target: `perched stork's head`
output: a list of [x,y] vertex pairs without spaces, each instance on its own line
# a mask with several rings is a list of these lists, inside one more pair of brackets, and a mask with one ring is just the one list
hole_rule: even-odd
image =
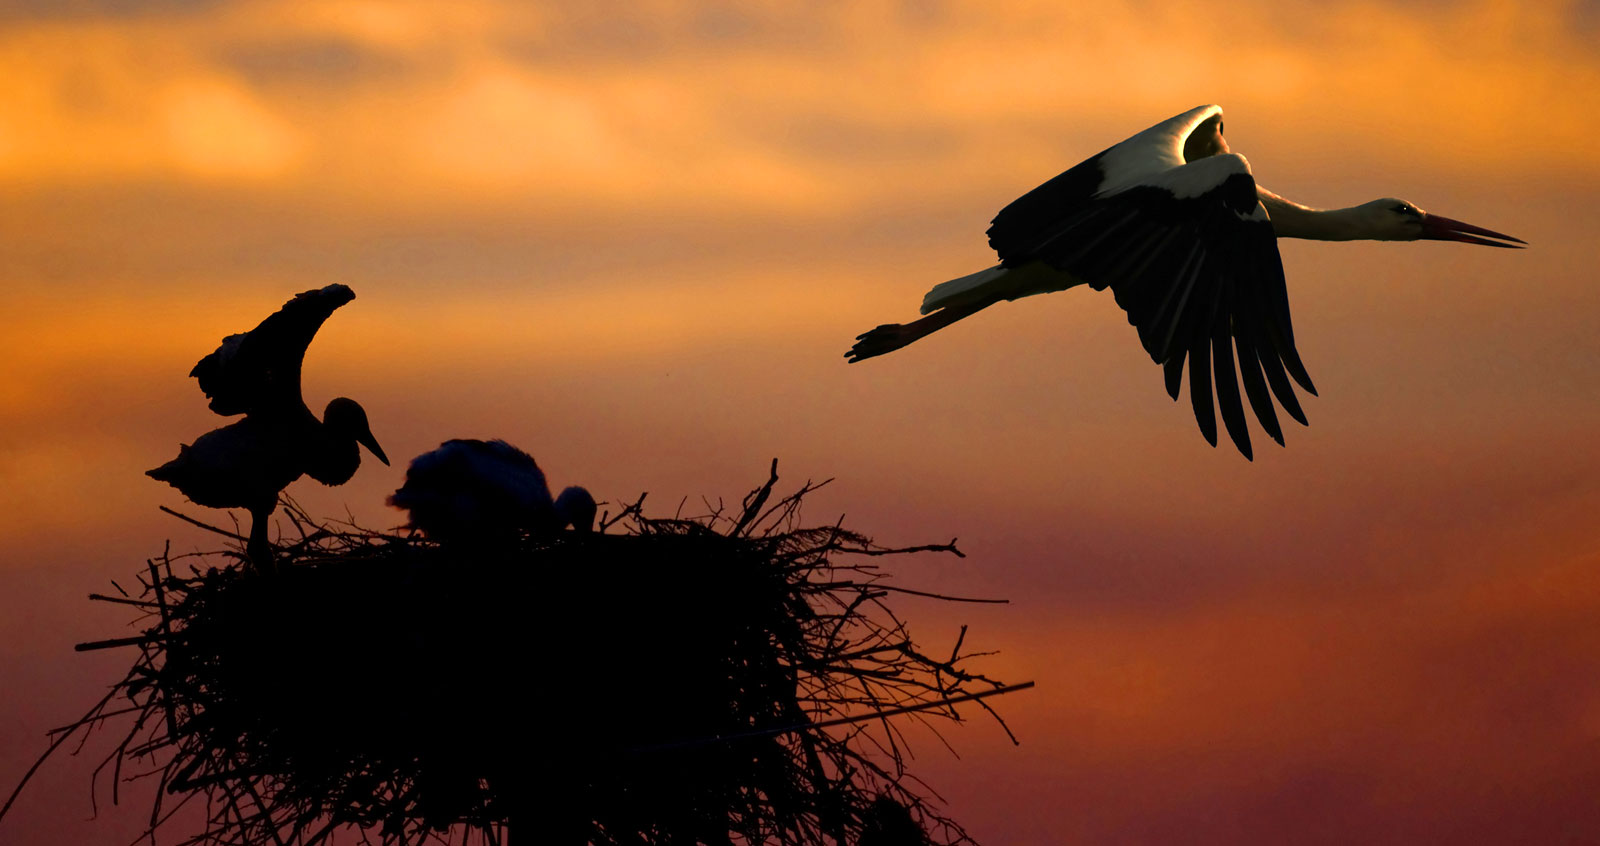
[[340,396],[329,402],[324,413],[323,424],[332,432],[341,437],[347,437],[364,446],[383,464],[388,465],[389,461],[371,431],[367,416],[363,408],[354,400]]
[[1526,242],[1514,237],[1452,219],[1427,213],[1411,202],[1395,198],[1384,198],[1366,203],[1359,207],[1368,219],[1368,224],[1375,240],[1445,240],[1508,248],[1518,248]]
[[571,486],[564,489],[555,500],[554,507],[557,518],[563,526],[570,526],[577,531],[586,533],[592,531],[598,508],[597,502],[587,490],[580,486]]

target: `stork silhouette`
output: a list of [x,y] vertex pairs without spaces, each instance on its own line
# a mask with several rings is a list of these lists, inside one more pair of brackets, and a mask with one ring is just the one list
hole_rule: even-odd
[[1280,446],[1284,441],[1271,396],[1301,425],[1308,423],[1289,380],[1315,396],[1316,391],[1296,349],[1277,237],[1328,240],[1443,240],[1511,248],[1522,240],[1423,211],[1413,203],[1389,197],[1349,208],[1319,211],[1287,200],[1257,185],[1245,157],[1231,152],[1223,138],[1222,110],[1215,105],[1198,107],[1153,126],[1067,170],[1007,205],[994,218],[987,235],[1001,262],[997,266],[934,286],[921,303],[922,318],[906,324],[885,324],[861,334],[846,356],[853,363],[897,350],[999,302],[1087,285],[1096,290],[1110,288],[1155,364],[1163,365],[1168,393],[1177,400],[1187,358],[1193,411],[1201,432],[1214,447],[1217,441],[1215,404],[1235,445],[1246,458],[1253,457],[1239,385],[1262,427]]
[[355,401],[341,396],[329,402],[320,421],[305,404],[300,386],[303,357],[316,332],[333,311],[354,299],[354,292],[346,285],[337,284],[299,294],[249,332],[227,336],[216,350],[200,360],[192,370],[213,411],[222,416],[245,415],[243,420],[206,433],[180,449],[176,458],[146,473],[173,486],[196,504],[216,508],[245,507],[252,519],[245,552],[257,570],[269,569],[272,555],[266,525],[283,489],[304,474],[326,485],[341,485],[352,477],[360,465],[359,443],[384,464],[390,463],[371,431],[364,409]]

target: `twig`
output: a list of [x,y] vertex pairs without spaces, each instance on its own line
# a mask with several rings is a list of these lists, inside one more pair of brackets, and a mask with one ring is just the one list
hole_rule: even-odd
[[97,593],[88,593],[88,599],[98,601],[148,608],[153,608],[157,607],[157,603],[153,602],[128,598],[110,596]]
[[[892,593],[912,595],[936,599],[951,602],[981,604],[1009,604],[1009,599],[987,598],[973,598],[929,592],[889,585],[874,584],[869,587],[874,591],[885,593]],[[870,586],[851,582],[842,582],[837,584],[842,587],[858,587],[865,588]]]
[[768,480],[759,488],[753,491],[744,498],[742,513],[740,517],[728,534],[732,537],[739,537],[744,535],[747,529],[756,519],[765,503],[770,496],[778,480],[777,470],[778,459],[774,458],[771,463]]
[[[45,760],[72,736],[72,731],[62,733],[55,739],[26,772],[0,809],[0,820],[3,820],[17,798]],[[101,710],[120,692],[120,688],[114,687],[75,724],[79,726],[88,725]]]
[[835,718],[825,721],[796,724],[753,732],[683,741],[640,748],[632,751],[639,753],[656,752],[709,744],[757,739],[802,731],[816,730],[843,725],[880,720],[886,717],[940,708],[968,701],[973,701],[1033,688],[1036,682],[1031,681],[985,691],[963,694],[932,702],[926,702],[887,709],[868,714]]
[[216,527],[164,506],[158,506],[160,510],[200,528],[242,543],[247,539],[241,534]]
[[146,634],[142,635],[79,643],[74,646],[74,651],[80,652],[134,645],[141,645],[158,642],[164,638],[162,634]]

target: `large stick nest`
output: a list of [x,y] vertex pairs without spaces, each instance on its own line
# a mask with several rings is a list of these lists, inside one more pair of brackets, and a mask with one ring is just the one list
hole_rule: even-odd
[[480,837],[496,844],[512,829],[550,844],[956,844],[971,840],[931,805],[932,791],[906,772],[905,722],[961,721],[955,703],[972,702],[998,719],[983,698],[1016,689],[969,670],[963,629],[943,658],[921,651],[886,600],[896,593],[876,564],[882,556],[957,550],[953,544],[888,549],[839,526],[801,527],[798,509],[814,484],[772,503],[773,476],[734,510],[711,505],[701,518],[647,518],[640,501],[603,521],[601,532],[521,539],[512,546],[463,548],[312,519],[287,499],[283,509],[299,537],[276,546],[277,573],[256,574],[236,550],[152,559],[136,596],[94,597],[140,608],[143,634],[82,647],[135,646],[140,654],[127,675],[86,718],[58,732],[55,744],[121,715],[133,725],[96,774],[110,769],[114,795],[127,762],[160,781],[150,834],[184,802],[203,800],[208,823],[185,844],[315,844],[346,827],[387,845]]

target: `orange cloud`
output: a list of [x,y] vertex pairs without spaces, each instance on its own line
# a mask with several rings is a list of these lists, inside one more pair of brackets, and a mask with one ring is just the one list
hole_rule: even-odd
[[151,179],[253,181],[285,177],[295,167],[303,144],[297,132],[245,85],[206,63],[186,38],[148,23],[124,28],[88,23],[17,27],[0,34],[0,183],[51,184]]
[[[348,196],[364,205],[497,203],[567,211],[613,207],[806,209],[816,214],[889,198],[930,198],[1041,177],[1161,117],[1206,100],[1227,105],[1239,148],[1276,167],[1348,168],[1365,159],[1389,168],[1478,169],[1497,180],[1532,174],[1600,174],[1592,109],[1567,93],[1600,86],[1600,62],[1570,30],[1575,4],[1525,6],[1485,0],[1439,15],[1411,7],[1353,2],[1318,5],[1313,28],[1279,4],[1169,4],[1156,16],[1131,3],[1098,4],[1095,10],[954,2],[919,15],[887,2],[806,13],[756,6],[714,13],[693,3],[667,3],[606,18],[492,2],[436,5],[351,2],[309,5],[269,1],[211,6],[187,16],[20,24],[0,38],[6,124],[0,134],[0,180],[176,179],[274,181],[278,187]],[[275,49],[281,58],[241,67],[238,57]]]

